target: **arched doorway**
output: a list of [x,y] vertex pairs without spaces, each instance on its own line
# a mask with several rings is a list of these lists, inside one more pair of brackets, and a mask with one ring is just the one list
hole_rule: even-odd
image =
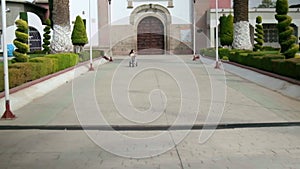
[[29,38],[30,52],[31,52],[35,51],[40,50],[42,49],[41,44],[41,38],[40,34],[37,29],[36,29],[33,27],[29,27]]
[[145,54],[149,55],[154,54],[164,54],[165,48],[165,35],[164,26],[162,22],[157,18],[152,16],[148,16],[141,20],[139,24],[138,23],[137,34],[137,44],[138,54]]

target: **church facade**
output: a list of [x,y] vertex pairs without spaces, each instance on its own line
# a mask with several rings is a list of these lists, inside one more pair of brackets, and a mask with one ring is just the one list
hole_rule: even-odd
[[[194,2],[194,0],[114,0],[110,1],[106,0],[98,0],[98,26],[99,30],[98,35],[99,39],[98,40],[100,48],[105,49],[115,55],[126,55],[130,49],[135,49],[140,54],[193,54],[194,37],[201,39],[196,47],[197,49],[201,43],[208,44],[205,40],[210,38],[198,38],[202,32],[206,34],[208,29],[206,23],[207,18],[206,11],[215,7],[215,0],[203,0]],[[221,8],[231,8],[231,0],[221,0],[219,6]],[[194,22],[196,26],[194,29]]]

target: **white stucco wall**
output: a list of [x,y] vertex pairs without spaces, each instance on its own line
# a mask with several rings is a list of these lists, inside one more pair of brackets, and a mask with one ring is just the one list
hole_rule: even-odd
[[129,17],[132,11],[137,7],[144,4],[158,4],[163,6],[166,7],[169,11],[172,17],[172,24],[187,24],[191,23],[191,12],[192,12],[191,8],[191,4],[192,0],[173,0],[173,2],[174,8],[167,8],[168,3],[168,1],[159,0],[143,1],[135,1],[133,0],[133,8],[128,10],[127,5],[127,0],[113,0],[111,6],[111,13],[112,25],[124,25],[129,24]]
[[[29,12],[27,12],[28,18],[28,26],[33,27],[36,29],[37,29],[41,36],[41,39],[43,39],[43,35],[44,31],[43,30],[45,26],[43,25],[41,20],[36,14]],[[16,38],[15,35],[16,25],[11,25],[13,26],[7,27],[7,44],[13,44],[13,40]],[[20,18],[20,16],[16,16],[18,17],[15,20],[15,21]]]

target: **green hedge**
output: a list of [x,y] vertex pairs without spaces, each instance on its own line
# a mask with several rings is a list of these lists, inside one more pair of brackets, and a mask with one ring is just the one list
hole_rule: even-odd
[[236,49],[232,50],[231,49],[229,56],[229,60],[232,61],[243,64],[247,59],[249,53],[251,53],[251,51]]
[[202,48],[204,49],[200,49],[200,54],[204,56],[213,57],[217,56],[216,55],[215,52],[215,48]]
[[43,57],[55,59],[57,59],[57,63],[58,69],[57,71],[62,70],[66,68],[71,67],[77,64],[79,59],[77,54],[71,53],[61,53],[57,54],[50,54]]
[[226,56],[227,57],[229,58],[230,52],[231,51],[227,48],[220,48],[219,51],[219,56],[221,59]]
[[[231,50],[226,48],[219,48],[219,57],[222,58],[226,56],[228,56],[229,60],[240,64],[256,68],[274,73],[288,77],[300,80],[300,58],[295,58],[285,59],[285,56],[282,54],[280,54],[280,49],[269,47],[265,47],[264,46],[263,51],[259,51],[255,52],[244,50],[239,50],[235,49]],[[201,49],[201,54],[205,56],[215,57],[215,48],[210,48],[206,49]]]
[[300,80],[300,59],[298,58],[289,58],[291,59],[286,59],[274,60],[272,61],[272,65],[273,71],[274,73],[289,77],[294,78]]
[[266,51],[247,53],[240,51],[234,51],[236,52],[231,52],[229,56],[229,60],[235,62],[248,66],[271,72],[277,74],[296,79],[300,80],[300,59],[293,58],[287,59],[285,59],[285,56],[281,54],[280,55],[278,51]]
[[[90,58],[90,54],[89,50],[85,50],[87,51],[84,51],[80,53],[79,54],[79,61],[81,62],[88,61]],[[100,50],[94,50],[93,49],[92,54],[93,59],[96,58],[104,56],[104,51]]]
[[[9,80],[10,88],[12,88],[20,85],[27,82],[32,81],[37,79],[64,69],[70,67],[75,66],[78,62],[78,56],[77,54],[69,53],[61,53],[57,54],[46,55],[43,57],[38,57],[30,59],[29,62],[19,63],[14,63],[9,65]],[[3,65],[0,65],[0,91],[3,91],[4,89]]]
[[16,63],[9,66],[9,79],[10,85],[11,87],[15,87],[24,83],[40,78],[41,76],[39,71],[42,66],[41,64],[35,63],[31,63],[27,62],[25,63]]
[[29,62],[34,63],[41,63],[42,67],[41,67],[39,72],[44,76],[55,72],[58,70],[57,61],[57,59],[53,59],[44,57],[35,57],[37,58],[30,59]]
[[269,46],[263,46],[262,50],[265,51],[275,51],[280,52],[280,48],[276,48]]

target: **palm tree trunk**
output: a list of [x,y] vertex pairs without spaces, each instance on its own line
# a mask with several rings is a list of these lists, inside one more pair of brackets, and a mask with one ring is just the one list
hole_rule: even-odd
[[52,52],[56,53],[59,52],[71,52],[73,47],[71,41],[70,17],[69,6],[69,0],[52,0],[53,6],[52,14],[53,28],[53,34],[52,38],[51,47]]
[[252,44],[250,38],[250,30],[248,16],[249,11],[248,8],[248,0],[234,0],[234,7],[233,5],[234,11],[234,40],[232,46],[236,49],[245,49],[252,50]]

